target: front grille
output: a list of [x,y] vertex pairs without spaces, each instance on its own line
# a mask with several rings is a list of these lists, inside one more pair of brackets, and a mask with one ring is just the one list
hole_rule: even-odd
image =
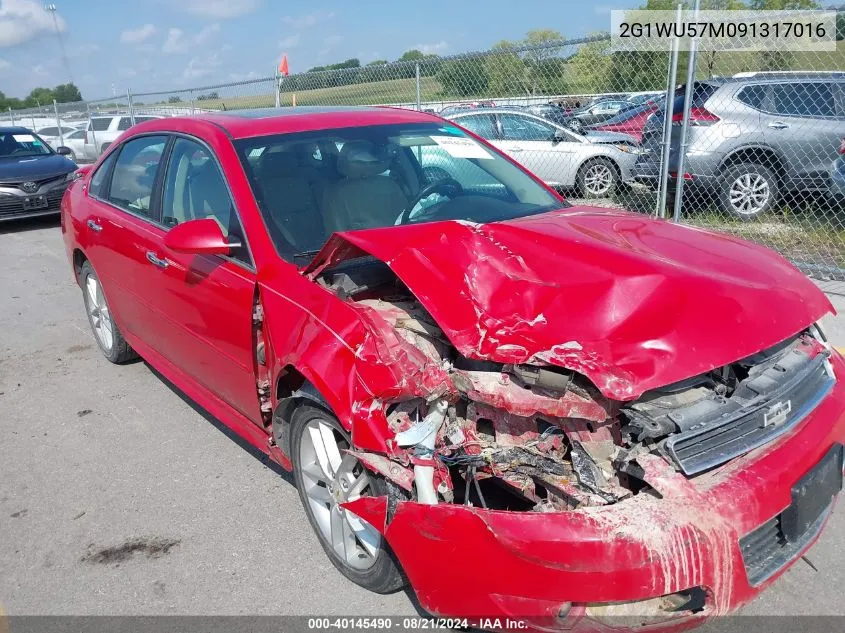
[[790,542],[785,536],[781,526],[782,513],[778,515],[743,537],[739,540],[740,548],[749,583],[753,586],[757,586],[782,569],[794,559],[802,549],[808,545],[819,533],[832,508],[832,503],[797,540]]
[[[798,424],[828,394],[835,380],[828,374],[825,355],[819,355],[804,367],[780,390],[752,406],[745,407],[733,414],[728,414],[690,430],[671,436],[666,443],[666,451],[686,475],[692,475],[710,469],[766,443]],[[774,407],[787,405],[790,409],[786,415],[775,415]]]
[[46,196],[47,202],[47,208],[31,209],[24,210],[24,201],[27,196],[7,195],[0,195],[0,217],[7,217],[32,213],[36,213],[59,212],[61,201],[67,186],[65,185],[51,190],[44,194],[37,194]]

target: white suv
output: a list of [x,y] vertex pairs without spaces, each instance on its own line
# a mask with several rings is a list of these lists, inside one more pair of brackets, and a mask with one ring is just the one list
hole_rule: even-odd
[[[94,116],[89,119],[86,129],[84,147],[86,156],[97,157],[125,131],[132,127],[131,117],[127,115],[115,115],[113,116]],[[136,115],[135,124],[164,117],[155,115]]]

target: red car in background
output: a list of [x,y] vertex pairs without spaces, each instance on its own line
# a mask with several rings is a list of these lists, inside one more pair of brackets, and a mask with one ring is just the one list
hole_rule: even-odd
[[424,609],[460,623],[496,627],[494,618],[513,618],[536,628],[576,630],[647,623],[669,627],[690,626],[743,605],[774,580],[816,540],[842,487],[845,393],[845,365],[816,324],[832,307],[819,289],[777,253],[740,240],[639,215],[571,205],[484,141],[436,116],[399,109],[296,108],[211,114],[146,122],[131,129],[69,187],[62,204],[62,233],[97,343],[108,360],[119,364],[141,356],[198,403],[293,474],[305,511],[327,556],[343,574],[363,587],[386,594],[409,582]]
[[659,103],[655,102],[647,102],[645,104],[631,108],[622,112],[614,117],[605,121],[600,124],[589,126],[586,130],[594,130],[610,132],[615,132],[627,134],[635,138],[638,142],[642,142],[643,129],[647,121],[652,114],[657,111],[659,107]]

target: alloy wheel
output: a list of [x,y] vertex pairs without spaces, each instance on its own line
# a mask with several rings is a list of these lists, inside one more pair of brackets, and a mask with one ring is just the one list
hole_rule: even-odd
[[381,546],[381,536],[373,526],[342,508],[340,504],[371,494],[371,480],[365,469],[356,458],[341,451],[349,446],[345,439],[324,421],[316,418],[309,421],[303,430],[300,446],[299,464],[304,490],[312,513],[321,535],[330,546],[333,553],[341,562],[355,570],[367,570],[374,565]]
[[97,278],[92,275],[88,275],[85,285],[86,287],[87,307],[94,332],[103,348],[110,351],[114,343],[114,336],[111,315],[100,285]]
[[597,163],[588,167],[584,175],[584,188],[588,194],[599,196],[606,194],[610,189],[613,183],[614,178],[611,168],[607,165],[603,163]]
[[771,188],[766,178],[757,173],[746,173],[737,177],[730,186],[729,199],[731,206],[735,212],[742,215],[751,216],[758,214],[765,209],[771,195]]

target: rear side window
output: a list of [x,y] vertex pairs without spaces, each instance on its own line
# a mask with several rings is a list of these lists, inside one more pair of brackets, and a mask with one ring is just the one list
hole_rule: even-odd
[[[40,129],[37,133],[41,136],[58,136],[59,132],[57,127],[49,127]],[[65,131],[69,130],[65,127]]]
[[765,86],[759,85],[753,85],[743,88],[737,95],[737,99],[741,102],[755,109],[762,109],[766,94]]
[[114,205],[136,214],[152,218],[151,202],[152,193],[162,154],[167,140],[165,136],[151,136],[133,139],[123,144],[114,167],[108,199]]
[[831,83],[795,83],[777,84],[772,87],[775,112],[779,114],[798,116],[835,116],[835,108],[832,87]]
[[136,116],[135,119],[136,124],[157,119],[157,117],[145,116]]
[[106,198],[106,183],[109,171],[116,158],[116,152],[112,152],[103,162],[92,175],[89,186],[89,195],[98,198]]
[[102,117],[97,118],[93,118],[90,120],[89,129],[96,131],[107,131],[113,118],[109,117],[104,118]]
[[132,125],[131,118],[129,117],[121,117],[117,129],[120,131],[124,131],[129,129]]

